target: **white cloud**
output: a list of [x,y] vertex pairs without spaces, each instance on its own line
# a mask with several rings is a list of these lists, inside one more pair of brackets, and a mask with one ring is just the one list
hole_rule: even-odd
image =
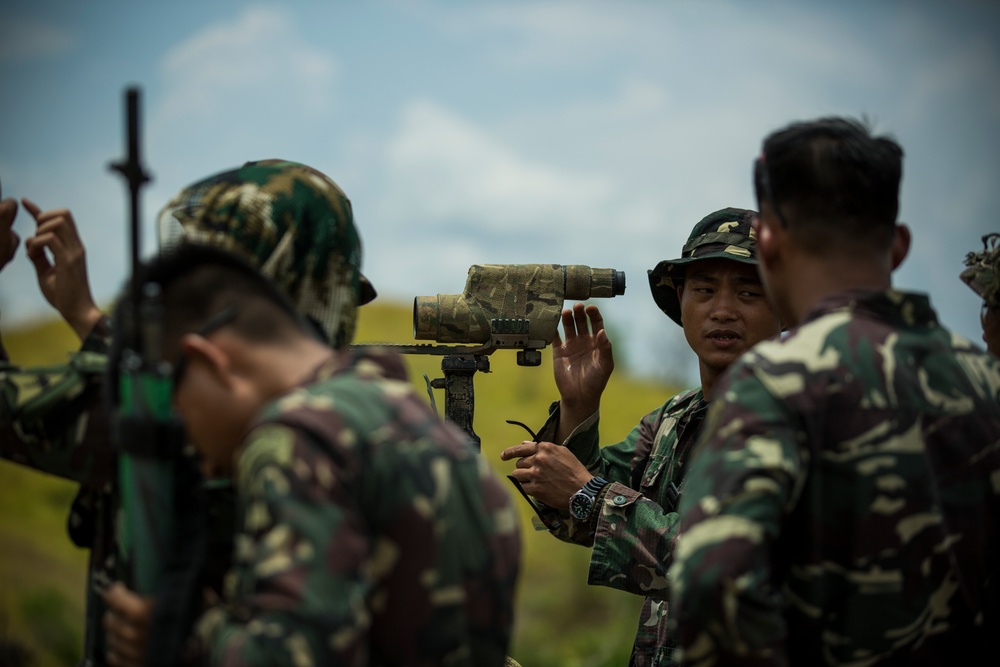
[[340,67],[331,53],[311,46],[301,37],[289,13],[279,8],[248,8],[234,21],[210,25],[174,48],[163,58],[162,69],[166,82],[166,97],[159,105],[158,118],[163,122],[190,117],[197,118],[216,117],[223,113],[239,115],[274,107],[317,115],[334,107],[333,87]]
[[0,18],[0,63],[14,63],[62,55],[77,45],[76,36],[66,29],[44,22],[27,18],[14,17],[8,15]]
[[390,141],[386,153],[392,195],[388,198],[386,215],[399,220],[426,219],[430,225],[475,220],[477,226],[514,232],[534,230],[550,221],[592,220],[608,208],[614,185],[608,177],[583,170],[563,170],[524,157],[470,121],[432,102],[416,101],[404,107],[399,131]]

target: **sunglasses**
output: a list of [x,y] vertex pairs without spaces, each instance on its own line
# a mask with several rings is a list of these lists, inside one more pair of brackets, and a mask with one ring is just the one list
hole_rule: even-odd
[[[208,320],[198,329],[192,333],[205,337],[231,323],[237,318],[239,311],[235,306],[229,306]],[[171,388],[172,394],[176,392],[182,381],[188,365],[188,357],[182,350],[173,366],[171,381]]]

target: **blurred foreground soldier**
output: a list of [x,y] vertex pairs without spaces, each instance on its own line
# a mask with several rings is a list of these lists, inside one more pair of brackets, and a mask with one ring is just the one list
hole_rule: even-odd
[[[158,283],[163,291],[165,356],[175,366],[174,404],[205,464],[234,479],[237,491],[236,559],[226,581],[224,599],[200,618],[194,651],[216,665],[503,665],[512,629],[514,590],[519,561],[519,538],[513,506],[497,477],[456,426],[440,420],[407,382],[402,357],[388,350],[351,350],[338,330],[333,348],[318,337],[277,288],[236,255],[188,243],[150,263],[142,281]],[[108,637],[111,664],[140,664],[149,603],[118,585],[109,592]],[[335,231],[339,251],[328,259],[345,302],[336,324],[351,327],[359,291],[358,268],[360,249],[355,229],[347,224]]]
[[[71,213],[65,209],[44,211],[26,198],[22,204],[36,220],[36,234],[25,241],[26,252],[34,264],[42,292],[84,342],[66,366],[24,370],[5,362],[0,368],[0,457],[80,483],[67,523],[72,540],[89,551],[84,652],[81,665],[104,664],[106,652],[101,621],[104,614],[103,589],[129,567],[119,555],[120,504],[115,454],[102,395],[110,336],[109,318],[103,316],[91,297],[84,248]],[[337,241],[333,233],[342,218],[352,219],[350,202],[332,180],[309,166],[278,160],[252,162],[204,180],[180,192],[160,214],[161,248],[189,242],[224,247],[244,256],[267,275],[280,279],[283,290],[326,338],[353,330],[353,326],[335,326],[346,301],[324,283],[325,258]],[[195,568],[197,583],[218,589],[229,562],[233,533],[231,486],[206,487],[207,498],[191,494],[198,502],[182,518],[193,522],[204,513],[209,514],[209,552],[206,561],[182,564]],[[10,259],[19,239],[10,229],[17,211],[15,200],[0,203],[0,255]],[[361,304],[372,300],[376,293],[364,276],[360,276]],[[178,604],[187,592],[168,580],[165,586]],[[158,606],[156,622],[161,631],[167,624],[159,615],[165,605]],[[156,636],[166,643],[183,628]]]
[[684,665],[903,665],[993,664],[998,617],[1000,484],[1000,361],[940,325],[926,296],[891,289],[891,273],[908,254],[909,231],[897,221],[903,150],[891,139],[875,136],[853,119],[829,118],[793,124],[768,136],[754,170],[760,213],[757,238],[761,275],[769,297],[790,329],[786,337],[761,343],[731,366],[721,382],[692,457],[680,509],[681,530],[669,576]]
[[989,352],[1000,357],[1000,234],[992,233],[983,236],[984,249],[980,252],[969,252],[965,260],[966,269],[961,273],[961,279],[973,289],[983,300],[981,315],[981,323],[983,330],[983,338]]
[[561,396],[535,441],[506,449],[500,456],[505,460],[519,458],[513,474],[526,492],[546,505],[538,512],[546,527],[559,539],[593,547],[588,584],[608,586],[645,597],[629,665],[648,667],[669,664],[675,643],[668,625],[666,573],[672,559],[671,541],[677,530],[676,502],[684,488],[688,452],[699,431],[716,382],[728,366],[755,343],[780,333],[780,322],[765,298],[756,267],[757,257],[752,226],[754,211],[726,208],[706,216],[694,228],[678,259],[661,261],[648,275],[656,304],[684,330],[688,344],[698,357],[701,386],[679,394],[645,416],[621,443],[599,447],[599,403],[613,368],[612,348],[596,306],[579,304],[563,312],[564,342],[557,337],[553,344],[554,377]]

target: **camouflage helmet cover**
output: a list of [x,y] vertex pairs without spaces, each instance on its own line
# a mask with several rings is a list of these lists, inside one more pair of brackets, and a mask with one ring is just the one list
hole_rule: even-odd
[[982,252],[969,252],[964,260],[967,268],[962,271],[960,278],[978,294],[991,309],[1000,309],[1000,233],[990,233],[982,237],[984,248]]
[[734,208],[724,208],[708,215],[696,224],[682,250],[681,258],[661,261],[652,269],[648,271],[649,284],[654,300],[661,310],[675,322],[681,325],[681,310],[676,288],[683,283],[685,267],[694,262],[710,259],[725,259],[757,265],[756,233],[751,226],[756,215],[756,211]]
[[161,250],[182,242],[202,243],[237,252],[247,258],[290,297],[300,312],[316,322],[332,345],[342,347],[351,342],[356,326],[356,307],[374,298],[375,291],[360,272],[361,244],[354,222],[350,201],[334,181],[314,168],[286,160],[263,160],[246,163],[241,167],[216,174],[184,188],[160,212],[157,224]]

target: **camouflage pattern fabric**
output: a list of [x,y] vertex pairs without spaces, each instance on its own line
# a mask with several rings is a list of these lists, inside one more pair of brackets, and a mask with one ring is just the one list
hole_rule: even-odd
[[158,223],[161,250],[181,242],[203,243],[239,253],[251,260],[291,298],[300,312],[314,320],[334,347],[343,347],[352,341],[356,325],[356,307],[374,298],[374,291],[360,273],[361,245],[354,223],[350,201],[334,181],[317,170],[302,164],[281,160],[261,160],[206,178],[183,189],[160,212]]
[[[599,495],[595,507],[599,508],[586,523],[576,520],[567,511],[541,506],[540,516],[555,536],[562,540],[592,547],[588,584],[606,586],[645,597],[629,664],[634,667],[660,667],[672,664],[675,642],[667,614],[669,589],[666,574],[672,561],[671,542],[677,531],[676,497],[671,488],[683,489],[686,459],[699,431],[707,409],[701,389],[697,388],[679,394],[645,416],[621,443],[599,447],[598,412],[579,426],[564,443],[592,473],[609,481]],[[558,424],[559,410],[556,402],[546,423],[538,434],[541,441],[553,441]]]
[[[360,247],[326,261],[323,254],[340,242],[349,244],[357,240],[349,201],[331,179],[307,166],[282,160],[264,160],[206,179],[182,191],[161,212],[159,222],[161,249],[186,241],[208,243],[241,252],[270,272],[304,312],[315,320],[331,340],[349,340],[354,330],[354,315],[341,317],[351,303],[367,303],[375,297],[375,290],[359,270]],[[119,579],[126,564],[120,562],[117,528],[120,512],[115,453],[107,412],[101,398],[111,334],[108,318],[101,320],[66,366],[24,370],[8,363],[0,367],[0,457],[82,484],[69,514],[68,531],[76,546],[89,549],[84,652],[81,666],[105,665],[104,633],[101,624],[105,608],[101,592],[112,580]],[[206,488],[212,545],[205,575],[211,580],[229,563],[231,488]],[[267,213],[280,216],[276,221],[261,217]],[[8,360],[0,345],[0,359]]]
[[513,624],[513,602],[520,555],[517,515],[507,492],[483,457],[473,450],[456,426],[439,420],[409,385],[401,356],[384,348],[350,349],[351,362],[346,368],[324,363],[309,382],[265,408],[239,454],[234,474],[238,500],[238,529],[234,567],[226,578],[224,602],[206,612],[199,623],[200,650],[216,665],[443,665],[484,667],[504,665]]
[[757,213],[749,209],[726,208],[711,213],[696,224],[683,248],[681,258],[662,261],[647,272],[651,291],[656,304],[676,323],[681,325],[681,310],[676,288],[682,283],[686,266],[692,262],[710,259],[724,259],[757,265],[756,233],[752,225]]
[[681,530],[669,576],[683,664],[826,665],[964,665],[963,657],[991,655],[998,627],[1000,555],[1000,361],[939,325],[926,296],[909,293],[856,291],[826,297],[784,339],[760,343],[731,366],[721,382],[689,464],[687,487],[680,501]]
[[435,340],[442,343],[487,343],[491,337],[491,319],[529,319],[528,338],[546,344],[552,340],[558,328],[564,299],[581,300],[613,297],[624,292],[624,275],[612,269],[593,268],[581,265],[539,264],[488,264],[470,266],[463,294],[439,294],[435,297],[417,297],[415,301],[414,337],[419,340]]
[[81,666],[104,664],[104,635],[100,622],[106,608],[100,591],[116,577],[118,564],[115,519],[119,508],[115,482],[116,470],[110,424],[102,401],[101,390],[111,332],[108,319],[103,317],[83,341],[80,352],[74,354],[67,365],[23,370],[7,363],[0,368],[0,452],[2,458],[81,484],[69,513],[68,532],[76,545],[90,550],[87,569],[85,636]]
[[968,252],[965,261],[966,269],[960,274],[960,278],[976,292],[990,308],[1000,310],[1000,234],[992,233],[982,236],[984,248],[982,252]]

